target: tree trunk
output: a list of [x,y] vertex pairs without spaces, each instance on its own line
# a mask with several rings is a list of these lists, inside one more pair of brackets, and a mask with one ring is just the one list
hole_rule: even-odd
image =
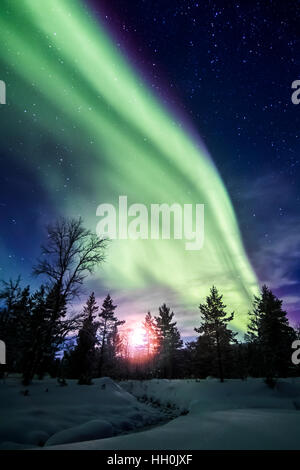
[[220,341],[219,335],[217,331],[216,337],[217,345],[217,350],[218,364],[219,372],[220,382],[224,382],[223,367],[221,354]]
[[99,369],[99,376],[102,377],[103,362],[104,356],[104,347],[106,336],[106,325],[105,325],[102,338],[102,342],[100,352]]

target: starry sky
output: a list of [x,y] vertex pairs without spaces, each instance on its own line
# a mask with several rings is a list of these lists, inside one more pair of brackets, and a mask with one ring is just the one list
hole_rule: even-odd
[[[197,305],[204,300],[213,281],[224,293],[225,302],[236,311],[235,327],[243,332],[252,297],[260,284],[266,283],[281,297],[292,321],[300,321],[299,218],[299,134],[300,108],[291,102],[291,83],[299,77],[299,32],[300,6],[299,2],[218,2],[126,0],[73,1],[46,2],[42,12],[36,0],[25,0],[22,6],[6,1],[1,3],[0,37],[2,45],[0,56],[0,78],[7,84],[7,105],[0,107],[1,129],[0,217],[1,221],[0,257],[1,276],[5,279],[21,274],[26,282],[36,283],[31,277],[31,267],[38,253],[46,224],[58,215],[81,215],[92,230],[96,225],[95,208],[102,202],[116,202],[116,195],[127,194],[133,202],[204,202],[207,206],[206,246],[201,254],[185,253],[179,244],[162,242],[156,246],[153,242],[111,243],[106,264],[88,283],[87,289],[94,289],[100,300],[109,289],[118,302],[120,315],[136,321],[149,309],[154,313],[160,303],[166,301],[174,308],[182,334],[188,338],[198,321]],[[134,89],[133,103],[128,103],[125,96]],[[117,83],[109,82],[112,69]]]

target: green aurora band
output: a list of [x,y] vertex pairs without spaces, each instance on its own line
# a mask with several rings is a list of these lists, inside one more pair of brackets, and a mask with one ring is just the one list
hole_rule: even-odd
[[[96,209],[100,203],[118,204],[118,195],[127,195],[129,203],[144,203],[148,207],[154,203],[205,204],[205,247],[199,251],[185,251],[184,240],[117,240],[111,241],[106,264],[95,275],[106,288],[139,296],[148,291],[149,298],[157,299],[153,293],[161,288],[168,292],[183,326],[189,328],[194,325],[198,302],[202,301],[213,283],[224,293],[225,303],[237,312],[232,326],[241,331],[245,330],[247,313],[258,288],[256,277],[246,255],[232,204],[216,168],[200,142],[162,105],[109,38],[105,30],[79,0],[23,0],[1,2],[0,37],[2,45],[0,69],[7,74],[1,78],[7,82],[7,111],[14,120],[19,119],[19,125],[14,128],[8,121],[0,124],[8,142],[22,139],[22,155],[28,155],[28,165],[35,171],[57,212],[67,216],[82,215],[86,224],[95,230],[97,222]],[[66,184],[67,168],[52,155],[59,148],[74,163],[72,182]],[[158,304],[167,299],[161,298]]]

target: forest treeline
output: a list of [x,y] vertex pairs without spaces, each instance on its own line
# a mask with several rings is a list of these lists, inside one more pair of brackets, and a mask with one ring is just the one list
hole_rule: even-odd
[[227,378],[263,377],[270,386],[274,385],[277,377],[298,376],[300,372],[299,366],[293,365],[291,358],[293,341],[300,338],[299,329],[290,325],[281,301],[267,286],[263,286],[259,295],[253,298],[253,308],[249,315],[248,329],[242,342],[237,339],[237,334],[229,327],[235,313],[228,314],[221,293],[213,285],[204,303],[199,305],[199,320],[195,330],[196,340],[183,344],[173,311],[164,303],[160,306],[156,315],[148,312],[143,320],[144,342],[132,352],[129,333],[124,321],[117,317],[117,307],[108,293],[100,307],[94,293],[90,294],[81,312],[70,315],[69,310],[75,298],[79,296],[84,281],[105,258],[107,240],[98,237],[83,226],[81,219],[61,219],[47,227],[47,243],[41,248],[41,255],[33,269],[33,274],[42,278],[42,285],[33,293],[29,286],[21,287],[21,279],[2,281],[0,317],[0,339],[5,342],[7,350],[7,364],[0,366],[0,373],[20,373],[24,384],[28,385],[36,375],[40,380],[47,374],[57,378],[61,385],[65,385],[68,378],[77,379],[79,384],[91,384],[94,377],[109,376],[116,379],[183,378],[196,378],[217,377],[222,381]]

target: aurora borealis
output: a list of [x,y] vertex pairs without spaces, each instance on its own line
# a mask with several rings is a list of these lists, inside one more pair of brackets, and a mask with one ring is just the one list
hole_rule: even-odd
[[[1,107],[1,133],[11,165],[16,165],[24,176],[39,182],[40,193],[32,195],[30,209],[24,198],[24,224],[27,228],[12,240],[1,237],[1,272],[6,274],[7,258],[13,253],[13,264],[7,271],[25,272],[39,249],[29,241],[22,262],[18,254],[18,238],[30,237],[31,230],[38,229],[49,219],[58,215],[73,216],[81,215],[89,228],[95,230],[98,220],[96,213],[97,206],[102,203],[118,204],[119,195],[127,195],[129,203],[141,203],[147,205],[158,203],[205,204],[205,237],[204,248],[198,252],[184,250],[184,240],[115,240],[110,244],[105,265],[98,270],[91,283],[98,295],[110,290],[116,298],[121,312],[139,317],[149,309],[154,311],[163,300],[169,302],[176,313],[180,327],[188,335],[198,320],[197,306],[214,283],[224,294],[225,303],[236,312],[234,326],[243,332],[246,325],[246,316],[259,284],[244,247],[237,219],[231,200],[216,166],[201,140],[201,130],[192,129],[181,113],[177,113],[154,93],[147,82],[118,47],[114,37],[93,14],[92,7],[79,0],[44,0],[42,8],[39,0],[24,0],[20,2],[3,1],[1,5],[0,28],[2,77],[7,86],[7,105]],[[29,228],[26,219],[31,220],[36,220]],[[31,191],[25,184],[24,192]]]

